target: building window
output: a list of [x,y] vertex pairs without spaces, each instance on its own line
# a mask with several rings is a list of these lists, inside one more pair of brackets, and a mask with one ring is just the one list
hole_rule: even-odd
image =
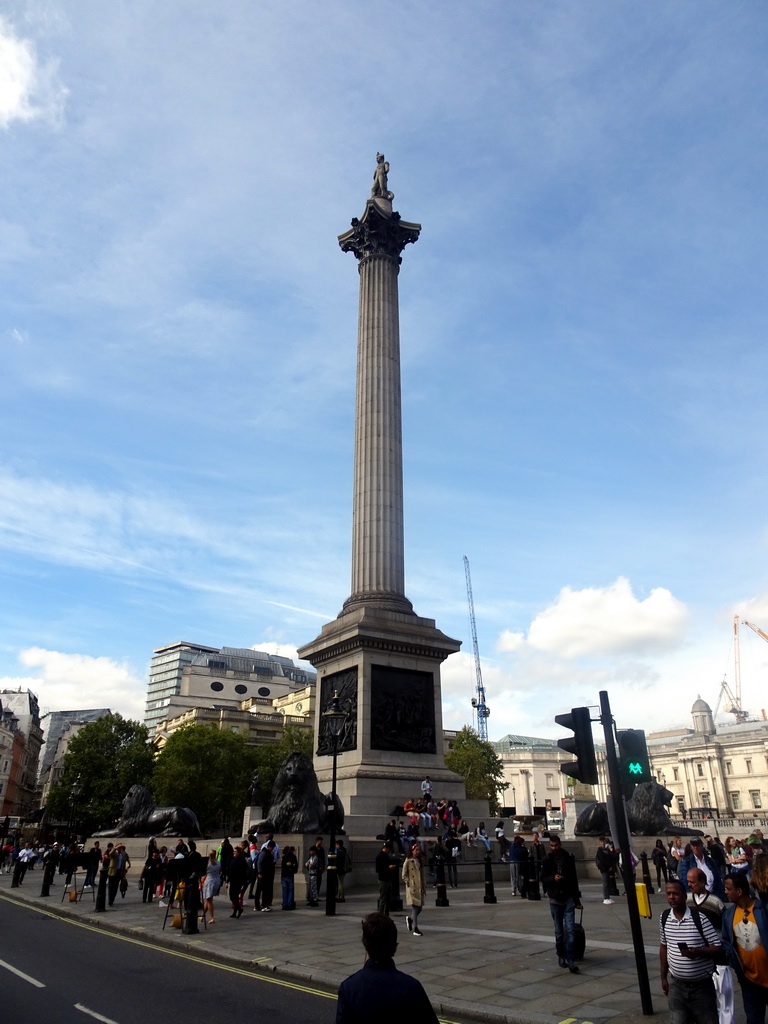
[[703,765],[700,761],[696,766],[697,770],[697,773],[699,777],[703,777],[704,775]]
[[224,688],[223,683],[215,681],[210,684],[211,691],[212,690],[215,692],[221,692]]
[[684,810],[685,804],[684,797],[678,795],[677,799],[679,811],[681,812]]
[[711,797],[709,792],[702,791],[700,794],[700,804],[702,808],[709,808],[710,804]]
[[736,792],[732,792],[728,795],[730,796],[731,804],[734,810],[740,809],[740,793]]
[[761,809],[762,807],[760,791],[758,790],[750,791],[750,796],[752,803],[752,807],[755,809]]
[[236,693],[241,694],[241,695],[247,693],[247,685],[239,684],[234,687]]
[[262,686],[258,688],[258,695],[262,697],[270,697],[270,688]]
[[725,770],[727,775],[731,775],[732,773],[732,762],[730,761],[726,761],[725,764]]
[[753,773],[752,772],[752,763],[751,759],[747,759],[745,760],[746,772],[749,774]]
[[674,769],[673,767],[673,777],[674,781],[679,781],[679,769],[675,767]]
[[546,786],[548,789],[555,788],[554,779],[554,775],[550,773],[546,773]]

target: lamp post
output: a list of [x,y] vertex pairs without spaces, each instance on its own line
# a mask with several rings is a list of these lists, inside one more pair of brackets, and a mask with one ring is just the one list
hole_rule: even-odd
[[326,724],[327,731],[332,741],[332,784],[328,807],[330,826],[329,848],[327,864],[326,916],[335,916],[336,912],[337,879],[336,846],[336,800],[337,758],[339,738],[348,717],[347,713],[341,706],[338,692],[335,690],[327,709],[322,713],[321,718]]
[[[71,803],[71,826],[77,834],[77,805],[79,798],[82,792],[82,785],[80,772],[72,786],[70,795]],[[75,835],[76,840],[78,835]]]
[[516,789],[514,785],[512,786],[513,804],[513,814],[515,815],[517,814],[516,801]]

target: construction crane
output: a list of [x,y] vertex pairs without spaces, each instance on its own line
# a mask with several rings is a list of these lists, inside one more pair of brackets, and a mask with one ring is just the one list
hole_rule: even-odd
[[725,697],[724,710],[734,715],[738,724],[748,720],[749,714],[742,706],[741,678],[740,669],[740,651],[739,624],[747,626],[768,642],[768,634],[754,624],[746,620],[741,620],[737,614],[733,621],[734,649],[734,691],[729,687],[727,681],[723,680],[717,706],[719,708],[720,700]]
[[471,699],[472,706],[475,710],[478,736],[483,740],[488,740],[488,733],[487,720],[491,712],[486,704],[485,689],[483,684],[475,617],[469,560],[465,554],[464,562],[469,611],[475,664],[476,684],[476,696]]

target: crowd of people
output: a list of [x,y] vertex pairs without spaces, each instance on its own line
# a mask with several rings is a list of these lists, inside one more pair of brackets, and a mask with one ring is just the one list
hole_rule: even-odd
[[681,837],[675,836],[668,845],[659,839],[652,853],[659,883],[664,876],[666,897],[669,907],[660,918],[660,969],[663,990],[668,997],[672,1024],[734,1024],[732,968],[741,990],[747,1024],[763,1024],[768,1010],[768,849],[758,828],[742,842],[729,836],[723,844],[717,836],[692,837],[684,846]]

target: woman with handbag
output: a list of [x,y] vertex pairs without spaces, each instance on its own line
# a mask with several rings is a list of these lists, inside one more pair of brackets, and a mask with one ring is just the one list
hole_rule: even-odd
[[419,843],[413,843],[402,869],[402,878],[406,887],[406,901],[411,910],[411,915],[406,917],[406,924],[410,932],[416,937],[421,937],[423,933],[419,930],[418,923],[419,915],[424,904],[426,891],[424,875],[424,867],[421,847]]

